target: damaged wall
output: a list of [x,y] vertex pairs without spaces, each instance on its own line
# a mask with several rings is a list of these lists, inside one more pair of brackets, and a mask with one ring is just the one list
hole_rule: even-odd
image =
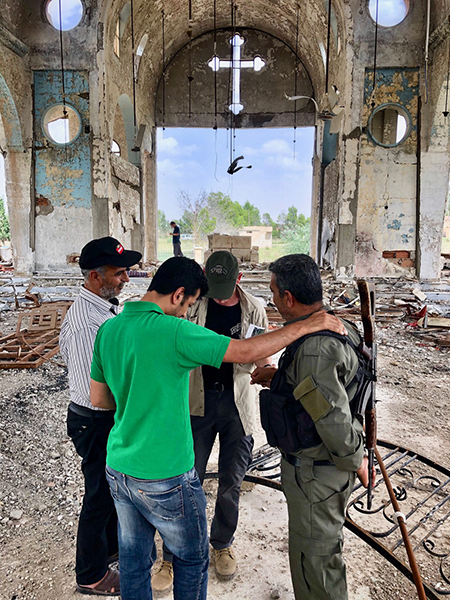
[[[367,69],[365,79],[363,121],[367,131],[361,138],[355,268],[355,276],[388,276],[409,273],[414,275],[416,242],[417,165],[417,126],[419,82],[419,69],[406,69],[385,68],[377,70],[375,86],[373,91],[373,69]],[[398,113],[392,109],[393,103],[407,111],[410,118],[407,137],[397,146],[396,137],[389,134],[387,129],[390,125],[398,136],[399,120]],[[394,122],[387,125],[386,116],[392,115]],[[378,113],[371,113],[374,106],[378,108]],[[382,115],[375,123],[378,114]],[[397,257],[399,251],[404,253]]]

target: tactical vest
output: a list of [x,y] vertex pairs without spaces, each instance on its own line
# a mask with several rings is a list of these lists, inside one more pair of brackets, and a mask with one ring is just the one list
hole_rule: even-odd
[[361,421],[370,395],[370,383],[376,380],[376,375],[371,372],[368,360],[368,356],[364,353],[362,339],[358,347],[348,336],[343,336],[330,331],[323,331],[303,336],[287,347],[280,359],[278,369],[273,379],[269,390],[261,390],[260,395],[260,407],[261,423],[266,435],[269,445],[279,448],[287,453],[291,453],[318,445],[322,441],[318,433],[313,420],[300,401],[295,399],[293,395],[293,386],[288,384],[286,376],[286,370],[293,360],[297,350],[308,338],[318,336],[326,336],[336,338],[344,344],[349,344],[358,357],[358,369],[354,377],[346,386],[346,392],[352,385],[356,384],[356,391],[350,403],[351,413]]

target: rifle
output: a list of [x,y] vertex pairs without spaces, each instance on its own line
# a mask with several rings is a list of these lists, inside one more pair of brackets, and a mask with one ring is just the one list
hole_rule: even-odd
[[369,384],[367,405],[366,405],[364,414],[366,443],[366,448],[368,452],[368,474],[367,509],[370,510],[372,505],[373,469],[377,437],[376,416],[376,395],[375,391],[376,381],[376,371],[377,351],[375,339],[375,291],[374,284],[369,284],[365,281],[361,280],[357,282],[360,297],[361,307],[361,314],[364,332],[364,344],[363,351],[369,359],[369,367],[371,372],[372,378]]

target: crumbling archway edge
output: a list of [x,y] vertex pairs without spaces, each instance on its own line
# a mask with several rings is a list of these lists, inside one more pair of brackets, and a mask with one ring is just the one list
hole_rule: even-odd
[[13,262],[16,274],[28,274],[32,266],[32,260],[30,214],[31,183],[29,178],[24,178],[23,174],[31,171],[31,149],[24,147],[22,129],[15,101],[3,75],[0,72],[0,145],[5,157],[5,183],[8,206],[13,256]]

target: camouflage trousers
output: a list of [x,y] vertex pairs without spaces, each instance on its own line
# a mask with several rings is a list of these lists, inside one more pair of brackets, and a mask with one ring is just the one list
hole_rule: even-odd
[[302,460],[301,467],[294,467],[283,459],[281,468],[283,491],[287,500],[289,520],[289,554],[291,574],[296,600],[348,600],[345,563],[342,556],[343,536],[343,527],[345,519],[345,509],[354,484],[355,473],[340,471],[334,466],[315,466],[311,459]]

